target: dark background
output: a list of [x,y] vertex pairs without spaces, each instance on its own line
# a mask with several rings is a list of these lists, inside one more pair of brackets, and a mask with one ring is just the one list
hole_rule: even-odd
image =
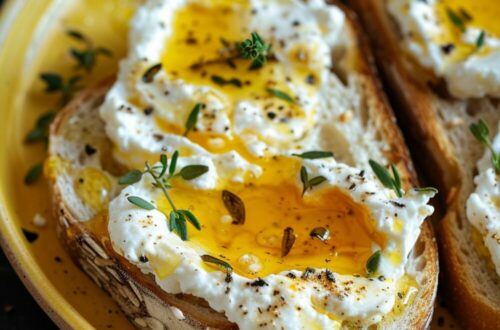
[[17,275],[10,265],[7,259],[0,249],[0,329],[4,330],[23,329],[58,329],[38,305],[21,282]]

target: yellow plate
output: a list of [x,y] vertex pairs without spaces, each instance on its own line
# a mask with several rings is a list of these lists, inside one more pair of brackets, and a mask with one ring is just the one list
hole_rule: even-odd
[[[54,221],[51,217],[50,199],[46,183],[43,179],[27,187],[23,182],[24,176],[29,167],[44,160],[45,148],[43,143],[29,145],[24,142],[25,137],[41,114],[55,108],[60,96],[44,93],[44,85],[37,76],[42,72],[56,72],[68,76],[75,74],[74,61],[68,53],[70,47],[80,48],[84,46],[64,34],[67,29],[76,29],[83,32],[91,38],[96,46],[104,46],[113,51],[113,58],[99,57],[97,66],[91,74],[79,71],[83,78],[81,85],[87,85],[116,71],[118,59],[125,53],[127,23],[133,12],[135,0],[83,0],[79,1],[45,0],[12,1],[7,2],[2,9],[0,22],[0,142],[0,242],[10,261],[26,286],[41,306],[60,327],[83,329],[99,328],[132,329],[131,325],[108,296],[75,267],[57,240]],[[39,233],[38,239],[32,243],[28,243],[22,232],[22,228]],[[38,227],[33,224],[33,216],[38,213],[47,219],[47,227]]]
[[[17,1],[11,0],[5,4],[0,17],[0,126],[0,220],[0,243],[21,279],[41,306],[60,328],[88,329],[97,328],[132,329],[131,325],[110,298],[73,265],[68,255],[59,243],[55,232],[55,221],[51,216],[50,198],[46,182],[39,180],[33,185],[26,186],[22,181],[28,168],[44,159],[45,149],[43,144],[28,145],[23,140],[40,115],[57,107],[58,96],[42,92],[44,87],[38,76],[42,72],[57,72],[67,77],[75,74],[74,61],[67,51],[72,47],[80,48],[80,44],[64,34],[69,29],[77,29],[90,37],[96,46],[104,46],[113,51],[113,58],[100,57],[96,68],[89,74],[79,71],[83,78],[81,85],[88,85],[117,71],[117,61],[125,54],[126,48],[127,25],[138,0],[80,0],[76,1],[52,0],[33,0]],[[442,309],[437,309],[433,327],[442,329],[441,318],[446,319],[445,326],[453,328],[453,322]],[[32,243],[28,243],[22,232],[22,228],[38,233],[38,239]],[[33,224],[33,217],[38,213],[47,219],[47,227],[38,227]]]

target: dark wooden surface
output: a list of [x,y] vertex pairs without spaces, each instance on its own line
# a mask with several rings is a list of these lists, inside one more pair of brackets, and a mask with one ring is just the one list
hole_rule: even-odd
[[0,329],[4,330],[21,329],[58,329],[56,327],[31,296],[10,265],[2,251],[0,249]]

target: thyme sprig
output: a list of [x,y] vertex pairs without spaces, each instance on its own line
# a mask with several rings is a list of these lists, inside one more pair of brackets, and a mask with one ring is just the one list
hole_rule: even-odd
[[237,43],[237,48],[241,57],[248,59],[252,61],[251,65],[249,69],[251,70],[260,69],[266,64],[271,51],[272,45],[265,42],[256,31],[251,33],[251,38],[244,40],[243,42]]
[[462,17],[460,17],[460,15],[451,9],[449,8],[447,8],[446,12],[448,17],[453,24],[462,32],[465,32],[465,25],[464,18]]
[[219,38],[223,48],[220,50],[221,56],[217,58],[209,60],[204,60],[194,63],[189,68],[193,70],[198,70],[209,65],[225,63],[233,69],[236,67],[234,61],[240,59],[245,59],[252,60],[248,70],[256,70],[261,68],[271,60],[276,60],[275,56],[271,53],[272,45],[265,42],[261,36],[256,32],[252,32],[249,38],[244,40],[244,41],[232,43],[224,38]]
[[[394,190],[396,194],[399,198],[403,197],[404,192],[402,188],[401,183],[400,176],[396,166],[392,162],[391,165],[392,176],[386,168],[377,162],[370,159],[369,162],[370,166],[377,177],[383,185],[387,188]],[[437,189],[433,187],[416,187],[412,189],[417,192],[424,193],[438,193]]]
[[469,127],[470,131],[479,142],[484,145],[488,147],[491,153],[491,159],[496,173],[500,175],[500,153],[496,152],[489,137],[490,131],[486,123],[481,119],[476,123],[472,123]]
[[75,59],[77,63],[75,67],[77,69],[83,69],[88,72],[91,72],[95,65],[97,61],[97,57],[100,55],[111,57],[113,53],[108,49],[104,47],[95,47],[92,41],[79,31],[73,30],[67,30],[67,35],[77,41],[82,43],[85,47],[80,49],[74,48],[70,48],[70,55]]
[[60,93],[61,95],[60,103],[61,107],[65,106],[80,87],[77,83],[83,78],[77,75],[69,77],[66,81],[60,74],[50,72],[40,73],[40,78],[45,84],[45,92],[50,93]]
[[[57,105],[52,109],[44,113],[38,117],[33,128],[28,132],[25,138],[25,143],[43,142],[47,142],[49,134],[49,128],[58,111],[62,108],[71,100],[74,95],[82,86],[78,85],[82,78],[78,73],[65,78],[61,74],[54,72],[42,72],[39,77],[45,85],[45,92],[55,94],[59,94],[60,98]],[[80,32],[75,30],[69,30],[65,33],[72,38],[85,44],[87,48],[81,49],[70,48],[70,54],[77,62],[76,68],[84,68],[88,74],[96,63],[98,55],[102,55],[111,56],[111,52],[108,49],[101,47],[94,48],[90,39]],[[42,171],[40,170],[33,172],[33,168],[41,168],[41,164],[36,164],[29,169],[25,177],[33,177],[33,173],[37,173],[35,179],[41,175]],[[32,180],[25,181],[28,185]]]
[[403,195],[401,185],[400,177],[397,169],[395,165],[391,162],[392,177],[387,169],[376,161],[370,159],[369,164],[375,174],[380,181],[386,188],[393,189],[398,197],[402,197]]
[[55,111],[49,111],[39,116],[34,126],[31,131],[27,134],[25,140],[27,143],[31,143],[41,141],[48,142],[48,135],[49,127],[55,116]]
[[[133,169],[119,179],[119,184],[126,185],[133,184],[140,181],[145,174],[150,175],[154,182],[153,186],[160,189],[171,207],[171,211],[168,214],[160,210],[169,220],[169,227],[170,231],[176,232],[183,241],[188,239],[187,221],[192,224],[197,230],[201,230],[201,226],[199,221],[191,211],[184,209],[178,209],[175,205],[169,192],[172,187],[172,179],[179,177],[185,180],[193,180],[208,172],[208,167],[204,165],[188,165],[184,167],[176,173],[178,151],[175,151],[169,164],[166,154],[160,155],[160,165],[151,166],[148,162],[145,162],[145,170],[141,170]],[[140,208],[147,210],[158,209],[154,204],[138,196],[128,196],[127,199],[130,203]]]
[[302,165],[300,172],[300,178],[303,185],[303,188],[302,195],[304,195],[306,191],[313,188],[313,187],[318,185],[322,183],[327,180],[326,177],[322,176],[317,176],[310,179],[309,180],[309,175],[306,168]]

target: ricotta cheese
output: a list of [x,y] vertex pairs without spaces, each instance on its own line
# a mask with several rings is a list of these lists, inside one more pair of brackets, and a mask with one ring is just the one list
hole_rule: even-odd
[[[140,181],[123,189],[108,207],[108,229],[114,249],[143,271],[154,276],[158,285],[167,292],[191,294],[205,299],[214,310],[222,312],[241,329],[269,328],[339,328],[343,326],[367,326],[379,322],[392,311],[399,296],[408,302],[417,285],[405,275],[405,262],[420,233],[419,226],[434,209],[427,203],[434,193],[410,190],[399,199],[392,190],[384,188],[373,175],[330,158],[310,160],[297,157],[292,154],[315,150],[348,150],[351,164],[368,164],[368,158],[385,159],[374,131],[352,137],[351,132],[363,130],[360,120],[353,120],[352,109],[359,108],[361,92],[351,90],[356,84],[344,84],[331,70],[332,54],[348,45],[349,33],[342,10],[321,0],[301,1],[149,0],[140,7],[131,25],[129,54],[121,63],[117,80],[100,109],[100,114],[106,124],[106,133],[115,145],[114,156],[129,168],[142,168],[145,160],[154,163],[160,155],[180,151],[177,168],[193,164],[206,165],[209,172],[191,181],[174,179],[171,194],[177,206],[197,214],[202,225],[201,232],[189,227],[189,241],[184,241],[168,229],[169,206],[147,174]],[[261,70],[248,70],[249,60],[217,61],[229,45],[247,38],[255,31],[272,46],[273,57]],[[220,197],[223,190],[235,192],[245,203],[247,218],[245,224],[235,225]],[[286,258],[281,255],[282,231],[288,226],[296,228],[295,244]],[[201,260],[206,253],[230,263],[233,269],[232,277]],[[378,250],[381,254],[376,276],[366,276],[366,260]],[[311,178],[322,176],[326,180],[303,192],[302,166]],[[202,106],[193,130],[185,134],[185,123],[196,103]],[[128,201],[129,196],[137,196],[156,205],[154,210],[141,209]],[[329,229],[330,238],[324,241],[311,237],[310,233],[317,225]],[[160,63],[162,67],[154,76],[144,80],[143,74]],[[285,92],[293,102],[275,96],[270,90]],[[235,79],[240,83],[220,83]]]
[[[491,259],[496,268],[496,272],[500,277],[500,196],[499,175],[496,173],[491,161],[491,152],[488,150],[478,163],[479,174],[475,177],[476,191],[472,193],[467,202],[467,216],[469,221],[479,232],[483,237],[483,241],[491,256]],[[496,152],[500,152],[500,122],[498,132],[493,142],[493,147]]]
[[[422,66],[432,71],[435,76],[444,78],[451,94],[458,98],[464,98],[490,96],[500,97],[500,33],[497,22],[499,12],[496,2],[476,0],[473,5],[466,6],[465,1],[448,1],[430,0],[424,1],[402,0],[387,0],[387,9],[396,22],[401,32],[403,46],[412,58]],[[483,43],[478,47],[479,39],[484,32]]]
[[[232,280],[228,281],[224,272],[208,269],[200,257],[205,253],[202,247],[191,241],[183,241],[175,234],[169,231],[165,215],[157,210],[146,211],[126,201],[128,196],[139,196],[146,200],[161,201],[161,192],[153,187],[152,179],[147,175],[139,182],[126,188],[109,205],[109,230],[111,240],[116,251],[138,266],[143,272],[154,274],[158,285],[167,292],[191,294],[205,299],[214,310],[222,312],[241,329],[255,329],[256,325],[263,324],[265,329],[286,328],[310,329],[312,324],[323,329],[338,329],[346,321],[358,326],[366,326],[379,322],[394,306],[398,281],[405,273],[404,269],[408,254],[416,241],[420,232],[419,227],[426,217],[434,211],[427,203],[434,194],[410,191],[401,198],[397,198],[392,190],[386,189],[373,176],[361,176],[359,170],[330,160],[308,160],[303,163],[312,175],[325,175],[327,181],[306,194],[305,199],[313,200],[322,191],[337,188],[348,194],[358,203],[370,210],[370,221],[376,231],[384,234],[387,239],[384,247],[374,243],[370,250],[381,250],[382,254],[377,278],[369,278],[354,274],[345,275],[326,269],[316,269],[301,271],[292,269],[261,277],[257,280],[233,273]],[[240,259],[251,267],[260,267],[257,262],[251,263],[252,255],[244,254]],[[297,174],[295,185],[301,188],[301,181]],[[144,255],[149,262],[142,262]],[[211,176],[212,169],[207,175]]]

